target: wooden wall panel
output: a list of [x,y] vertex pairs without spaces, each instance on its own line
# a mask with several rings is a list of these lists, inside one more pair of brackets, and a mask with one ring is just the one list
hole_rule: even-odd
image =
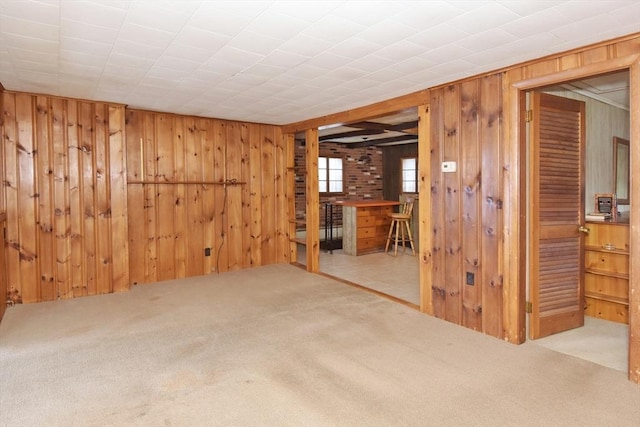
[[[275,185],[275,196],[274,205],[276,212],[288,213],[287,182],[287,157],[288,153],[286,140],[280,130],[274,135]],[[290,247],[289,240],[288,223],[283,221],[276,221],[275,226],[275,235],[276,257],[275,262],[281,263],[290,261]]]
[[481,184],[479,201],[481,218],[480,250],[481,268],[480,277],[476,276],[481,284],[482,329],[485,333],[500,338],[504,338],[503,325],[503,273],[501,269],[502,239],[503,212],[502,207],[502,176],[501,171],[503,162],[501,156],[502,128],[501,79],[500,75],[492,75],[481,78],[480,83],[479,142],[481,177]]
[[123,201],[126,189],[122,173],[124,162],[123,139],[118,137],[124,130],[124,107],[44,96],[6,92],[2,94],[5,120],[2,130],[5,143],[6,170],[4,184],[8,209],[7,216],[9,248],[7,258],[9,297],[18,302],[35,302],[112,292],[118,282],[117,290],[124,290],[128,281],[128,264],[122,261],[122,251],[127,249],[126,239],[119,246],[118,263],[114,265],[114,249],[112,236],[126,237],[126,224],[122,219],[126,214],[126,205]]
[[146,283],[240,269],[288,260],[288,251],[277,251],[277,231],[287,227],[286,204],[276,203],[278,157],[276,147],[282,144],[279,127],[133,110],[128,110],[126,130],[128,168],[128,222],[130,246],[131,283]]
[[432,293],[433,315],[439,318],[445,318],[446,291],[445,286],[445,232],[444,228],[445,220],[444,195],[445,191],[442,172],[440,173],[443,156],[442,142],[444,138],[444,89],[431,90],[430,111],[430,152],[431,173],[430,178],[431,204],[430,208],[432,219]]
[[[502,337],[502,276],[499,258],[501,235],[501,168],[500,156],[502,140],[501,115],[501,75],[491,75],[432,90],[430,105],[431,189],[432,267],[432,298],[434,315],[469,328],[482,331],[497,337]],[[456,161],[457,173],[441,173],[441,161]],[[473,285],[467,283],[467,273],[472,274]]]
[[482,292],[480,246],[480,196],[482,177],[479,158],[480,154],[478,119],[482,112],[478,110],[481,100],[478,79],[461,83],[460,92],[460,141],[461,145],[460,158],[460,176],[462,181],[460,190],[462,243],[461,254],[462,261],[461,270],[461,297],[462,303],[461,324],[471,329],[482,330],[482,309],[481,298]]
[[[461,172],[458,168],[456,172],[443,174],[442,180],[444,189],[444,207],[446,214],[446,219],[443,225],[445,237],[445,244],[444,248],[445,258],[444,269],[446,298],[445,303],[445,319],[455,323],[461,323],[462,260],[461,255],[462,238],[461,229],[460,189]],[[460,137],[461,106],[460,91],[460,85],[449,85],[444,90],[443,106],[444,110],[443,124],[444,132],[442,143],[443,161],[455,161],[459,169],[463,161],[460,148],[461,144]]]

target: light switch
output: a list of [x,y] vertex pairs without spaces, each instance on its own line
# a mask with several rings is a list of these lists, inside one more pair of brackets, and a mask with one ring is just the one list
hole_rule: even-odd
[[441,163],[441,171],[444,173],[456,172],[457,168],[457,165],[455,161],[446,161]]

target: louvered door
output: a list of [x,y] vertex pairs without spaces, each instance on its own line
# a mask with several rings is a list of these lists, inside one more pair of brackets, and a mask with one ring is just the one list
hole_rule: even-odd
[[583,170],[584,134],[584,102],[538,93],[532,95],[531,154],[530,181],[531,185],[530,226],[530,297],[532,304],[530,324],[530,338],[535,339],[584,325],[584,286],[582,276],[584,257],[584,241],[579,230],[583,222],[584,202],[584,175]]

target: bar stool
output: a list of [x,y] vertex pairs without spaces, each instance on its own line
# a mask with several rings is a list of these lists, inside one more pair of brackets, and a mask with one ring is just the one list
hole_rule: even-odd
[[405,242],[409,242],[411,247],[412,253],[415,257],[415,252],[410,223],[414,200],[413,198],[406,198],[400,210],[400,212],[387,214],[391,219],[391,223],[385,247],[385,253],[388,251],[394,232],[395,227],[395,245],[394,256],[397,256],[398,244],[403,243],[403,251],[406,250]]

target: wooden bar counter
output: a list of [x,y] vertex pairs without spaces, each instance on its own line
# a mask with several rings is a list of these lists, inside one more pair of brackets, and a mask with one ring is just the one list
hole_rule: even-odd
[[354,255],[360,255],[384,250],[385,245],[391,221],[388,214],[394,211],[394,207],[401,203],[397,201],[377,200],[361,200],[357,201],[339,201],[334,204],[342,206],[343,212],[343,250],[345,254]]

